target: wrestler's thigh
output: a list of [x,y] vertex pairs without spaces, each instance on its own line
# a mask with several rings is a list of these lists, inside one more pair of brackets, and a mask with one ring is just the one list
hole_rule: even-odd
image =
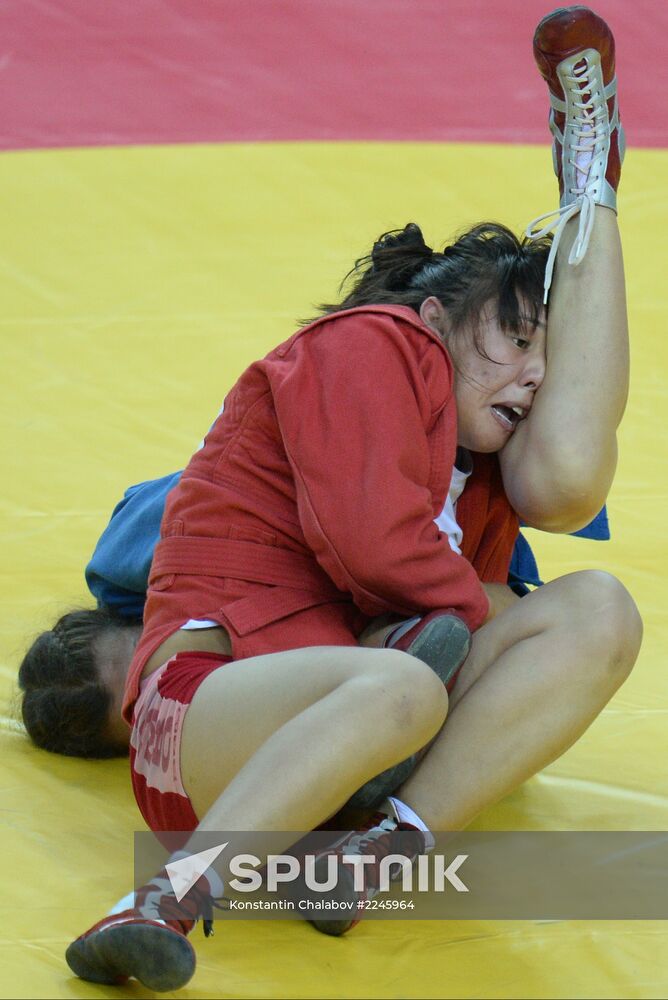
[[386,650],[322,646],[256,656],[228,663],[209,674],[198,688],[186,713],[182,732],[180,757],[183,786],[190,796],[214,773],[217,790],[221,792],[251,756],[283,725],[348,680],[370,673],[377,677],[379,669],[385,671],[387,665]]
[[474,633],[470,653],[462,669],[450,698],[450,712],[486,669],[508,650],[524,640],[547,630],[562,627],[571,639],[575,633],[581,633],[584,641],[587,635],[593,636],[595,623],[601,620],[612,603],[621,611],[632,603],[625,589],[615,578],[604,572],[586,570],[569,574],[544,585],[515,602],[495,618]]

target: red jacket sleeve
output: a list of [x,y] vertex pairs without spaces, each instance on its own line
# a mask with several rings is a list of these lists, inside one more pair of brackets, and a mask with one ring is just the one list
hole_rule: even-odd
[[267,370],[283,442],[295,479],[299,516],[304,534],[319,563],[339,588],[348,591],[365,614],[422,612],[436,608],[453,608],[473,630],[485,620],[489,602],[470,562],[453,551],[432,520],[444,505],[456,449],[456,416],[452,390],[452,368],[447,353],[430,335],[395,317],[373,313],[355,313],[338,317],[310,329],[290,342],[282,357],[275,358]]
[[473,473],[457,503],[457,520],[463,532],[462,553],[473,564],[480,581],[506,584],[513,551],[519,530],[519,519],[509,502],[505,493],[497,454],[477,454],[473,454]]

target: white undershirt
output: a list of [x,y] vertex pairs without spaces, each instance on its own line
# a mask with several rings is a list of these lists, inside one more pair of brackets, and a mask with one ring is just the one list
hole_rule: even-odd
[[463,533],[456,519],[456,508],[457,502],[465,487],[467,480],[471,474],[473,467],[470,453],[460,447],[457,451],[456,464],[453,468],[452,476],[447,498],[443,509],[435,521],[441,532],[447,536],[451,549],[461,555],[460,545],[463,537]]

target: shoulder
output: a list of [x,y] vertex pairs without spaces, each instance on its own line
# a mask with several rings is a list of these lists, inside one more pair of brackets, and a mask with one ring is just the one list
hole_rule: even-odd
[[417,313],[411,307],[395,305],[369,305],[329,314],[318,319],[296,332],[290,339],[275,349],[269,357],[284,360],[303,353],[336,354],[343,352],[353,360],[356,356],[369,358],[374,364],[393,354],[401,358],[410,367],[419,369],[426,379],[445,380],[451,388],[453,377],[453,366],[449,355],[440,338],[423,323]]
[[282,347],[288,350],[290,345],[314,332],[335,332],[342,334],[346,332],[370,330],[383,333],[391,337],[412,337],[432,343],[446,354],[445,347],[439,339],[422,321],[417,313],[411,307],[398,305],[367,305],[328,314],[318,318],[298,331]]
[[333,393],[344,399],[376,400],[382,396],[397,401],[415,399],[428,424],[450,404],[454,405],[454,371],[449,355],[439,338],[422,323],[418,315],[411,308],[398,306],[365,306],[326,315],[301,329],[251,368],[256,381],[268,389],[274,404],[287,393],[292,402],[297,394],[313,399]]

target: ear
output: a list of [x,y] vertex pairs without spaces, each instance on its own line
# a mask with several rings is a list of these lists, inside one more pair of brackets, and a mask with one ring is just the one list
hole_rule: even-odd
[[442,339],[446,336],[449,330],[449,319],[447,311],[439,299],[435,296],[430,296],[421,303],[419,314],[422,322]]

